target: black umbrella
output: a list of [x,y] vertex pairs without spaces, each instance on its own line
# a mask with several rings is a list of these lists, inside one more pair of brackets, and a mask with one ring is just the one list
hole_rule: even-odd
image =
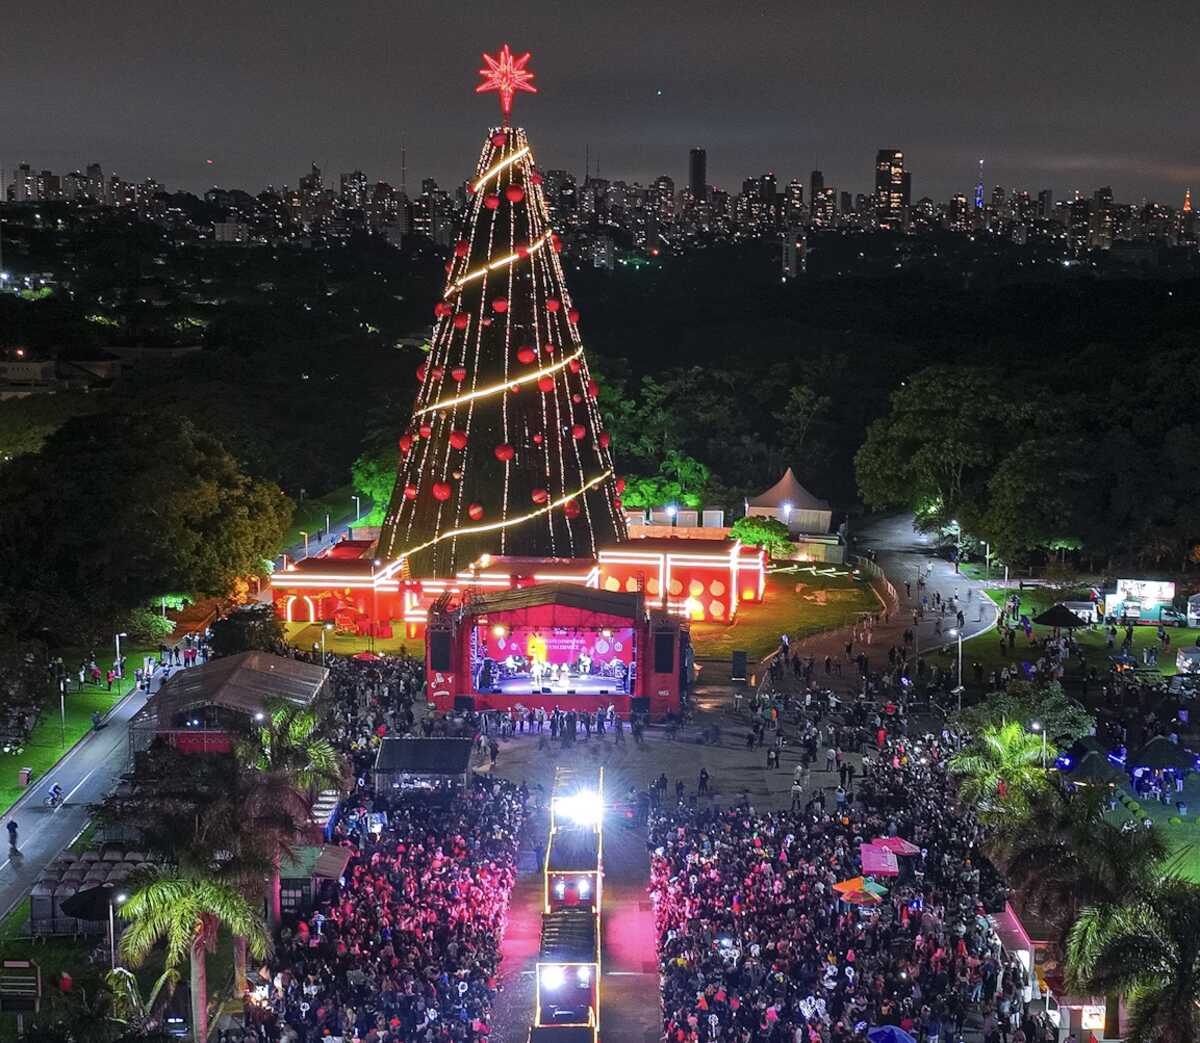
[[1127,775],[1120,767],[1112,762],[1102,752],[1090,751],[1076,762],[1064,775],[1072,783],[1088,785],[1115,785],[1127,781]]
[[1084,625],[1084,621],[1075,613],[1064,605],[1060,603],[1054,605],[1033,619],[1034,624],[1053,627],[1059,629],[1075,629]]
[[117,900],[117,896],[126,893],[113,883],[106,883],[96,886],[79,891],[61,902],[61,909],[66,916],[88,921],[106,921],[109,915],[110,902],[115,905],[120,904]]
[[1160,735],[1150,740],[1128,759],[1127,764],[1130,769],[1137,768],[1190,770],[1195,767],[1196,756],[1165,737]]

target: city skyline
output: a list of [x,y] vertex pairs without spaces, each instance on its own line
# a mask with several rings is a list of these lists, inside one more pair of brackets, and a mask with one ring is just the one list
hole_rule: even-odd
[[149,177],[189,190],[290,184],[293,171],[314,161],[325,170],[368,169],[372,177],[399,184],[402,143],[410,170],[452,185],[459,175],[457,159],[495,115],[489,104],[462,90],[482,50],[502,39],[533,53],[542,93],[526,101],[516,120],[549,144],[538,150],[541,167],[582,170],[586,151],[602,176],[647,184],[663,172],[686,185],[688,149],[705,147],[709,182],[731,191],[749,173],[774,170],[781,184],[819,168],[838,189],[869,193],[873,179],[871,157],[879,147],[901,148],[916,176],[912,196],[939,199],[972,189],[978,158],[987,160],[988,183],[1068,194],[1110,184],[1118,198],[1173,201],[1200,182],[1200,160],[1180,128],[1194,104],[1186,47],[1200,25],[1197,11],[1175,4],[1169,35],[1118,5],[1073,4],[982,13],[960,26],[937,11],[912,11],[902,20],[872,20],[867,3],[845,5],[833,19],[806,18],[791,5],[772,4],[748,13],[688,4],[686,20],[673,18],[671,1],[639,21],[636,39],[623,34],[622,4],[569,12],[538,3],[516,12],[482,9],[467,34],[442,7],[420,3],[390,12],[351,2],[336,21],[301,2],[287,24],[258,11],[186,12],[164,20],[135,0],[114,16],[72,12],[53,2],[9,22],[8,39],[22,44],[5,57],[6,78],[23,87],[0,98],[0,152],[7,172],[19,162],[66,171],[94,160],[134,181]]

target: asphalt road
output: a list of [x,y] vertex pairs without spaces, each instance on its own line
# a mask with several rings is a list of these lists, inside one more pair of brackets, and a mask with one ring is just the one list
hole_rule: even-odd
[[[57,766],[40,778],[4,815],[5,824],[15,820],[19,825],[18,848],[7,847],[7,833],[0,841],[4,846],[0,863],[0,916],[5,916],[28,894],[42,869],[76,838],[88,822],[88,806],[101,800],[108,794],[128,765],[128,733],[130,720],[145,704],[146,694],[135,689],[111,711],[103,728],[92,732],[71,750]],[[62,786],[65,800],[53,810],[44,804],[49,790],[55,782]],[[160,669],[151,682],[156,691],[163,675]]]

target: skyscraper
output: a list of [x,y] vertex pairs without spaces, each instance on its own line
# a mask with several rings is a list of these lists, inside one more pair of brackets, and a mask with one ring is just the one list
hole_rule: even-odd
[[689,155],[689,190],[695,204],[705,203],[707,199],[707,177],[706,150],[702,148],[691,148]]
[[975,191],[974,204],[976,210],[982,210],[984,206],[984,180],[983,171],[984,161],[980,158],[979,163],[978,177]]
[[894,228],[902,225],[905,194],[905,181],[904,160],[902,151],[893,149],[883,149],[878,151],[876,159],[875,188],[875,205],[878,224],[882,228]]
[[816,223],[819,202],[824,192],[824,182],[823,171],[816,169],[810,173],[810,191],[809,195],[813,221]]

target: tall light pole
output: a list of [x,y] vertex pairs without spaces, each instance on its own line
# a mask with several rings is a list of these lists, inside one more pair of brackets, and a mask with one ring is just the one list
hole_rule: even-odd
[[1047,755],[1047,739],[1045,730],[1040,722],[1034,720],[1030,726],[1032,731],[1041,734],[1042,742],[1042,756],[1041,760],[1043,771],[1046,767]]
[[332,624],[327,622],[323,626],[320,633],[321,647],[321,657],[322,665],[324,665],[326,654],[326,631],[332,629]]
[[109,929],[110,951],[110,967],[115,969],[117,965],[116,956],[115,913],[115,906],[124,904],[128,897],[126,893],[118,893],[109,897]]
[[962,530],[961,526],[956,519],[952,519],[951,524],[955,527],[956,537],[955,574],[959,573],[961,561],[962,543]]
[[356,523],[361,516],[361,500],[359,495],[351,495],[355,503],[355,521]]
[[677,509],[676,504],[667,504],[666,511],[670,519],[670,524],[673,528],[676,523]]
[[303,530],[299,530],[300,535],[304,538],[304,550],[305,558],[309,557],[309,532]]
[[[126,632],[119,632],[115,634],[115,655],[114,668],[119,680],[124,680],[124,673],[121,660],[121,638],[128,636]],[[120,693],[120,685],[118,685],[118,693]]]

